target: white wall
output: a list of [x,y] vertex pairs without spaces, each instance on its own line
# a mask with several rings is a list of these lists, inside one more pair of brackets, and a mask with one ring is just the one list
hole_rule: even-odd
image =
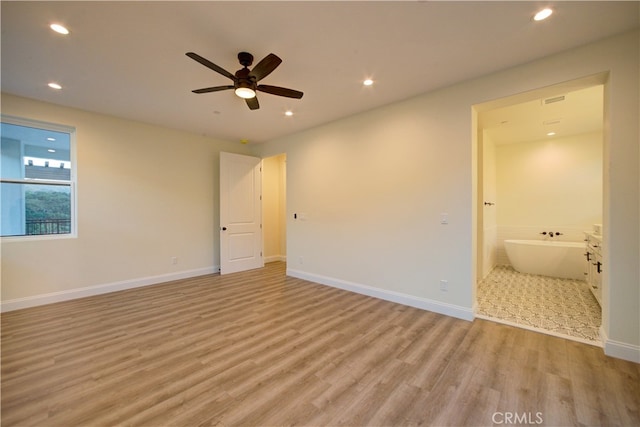
[[[472,224],[470,220],[472,189],[472,160],[470,154],[471,106],[455,101],[466,92],[460,87],[411,100],[333,123],[268,144],[262,150],[287,150],[287,243],[289,272],[322,282],[392,298],[405,298],[403,301],[471,319],[472,297],[467,286],[473,281],[469,267],[472,255]],[[440,280],[448,280],[448,292],[440,291]],[[441,213],[448,213],[448,225],[440,225]],[[292,219],[295,212],[299,219]]]
[[[498,202],[499,196],[497,192],[496,155],[496,148],[495,144],[487,133],[483,131],[482,140],[482,189],[483,195],[482,200],[480,200],[482,212],[483,241],[482,256],[482,278],[486,277],[490,272],[498,263],[498,246],[497,237],[498,233],[497,218],[497,211],[500,205]],[[484,205],[485,202],[490,203],[494,205]]]
[[[264,155],[287,152],[288,260],[290,273],[328,284],[417,303],[424,302],[434,310],[465,317],[472,310],[475,275],[475,249],[472,236],[476,233],[473,177],[475,129],[472,124],[472,106],[521,93],[605,72],[609,73],[605,88],[606,121],[605,142],[605,174],[608,196],[605,200],[606,261],[611,268],[604,278],[614,284],[605,298],[605,348],[608,353],[627,358],[640,358],[639,226],[638,125],[639,36],[637,31],[443,89],[270,142],[255,149]],[[449,214],[449,225],[440,225],[440,215],[443,211]],[[440,279],[449,280],[448,293],[439,290]],[[293,212],[306,213],[306,220],[292,220]]]
[[[249,152],[247,147],[187,133],[2,94],[2,112],[10,115],[73,126],[77,129],[77,171],[78,237],[52,240],[2,240],[2,294],[3,308],[41,301],[48,301],[137,285],[176,277],[213,272],[219,265],[218,224],[218,172],[220,151]],[[178,264],[172,264],[170,257],[178,257]]]
[[555,240],[583,242],[585,231],[591,230],[594,223],[602,224],[603,166],[603,146],[601,133],[597,132],[538,141],[512,144],[501,144],[496,147],[497,196],[501,203],[496,207],[499,243],[499,264],[509,264],[501,242],[506,239],[542,239],[540,232],[551,231],[564,233]]

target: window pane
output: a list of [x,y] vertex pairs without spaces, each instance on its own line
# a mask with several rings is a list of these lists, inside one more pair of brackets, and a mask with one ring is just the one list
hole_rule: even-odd
[[2,183],[0,187],[2,212],[2,236],[11,236],[63,234],[71,234],[71,185],[48,185],[32,184]]
[[70,180],[71,161],[70,152],[70,133],[19,125],[2,122],[1,127],[1,144],[0,149],[2,160],[0,170],[2,179],[21,179],[25,178],[55,180]]
[[0,230],[2,236],[21,236],[75,234],[74,206],[75,202],[74,186],[75,174],[72,172],[76,166],[72,164],[75,129],[71,127],[6,116],[2,116],[0,148],[0,181],[0,208],[2,216]]

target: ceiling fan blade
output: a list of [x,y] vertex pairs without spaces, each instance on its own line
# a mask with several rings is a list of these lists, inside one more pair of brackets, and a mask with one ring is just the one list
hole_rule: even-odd
[[229,72],[197,54],[193,52],[187,52],[186,55],[192,59],[209,68],[214,71],[218,72],[218,73],[235,81],[235,76]]
[[269,93],[275,95],[299,99],[303,97],[303,92],[291,89],[276,86],[266,85],[258,85],[256,89],[263,92]]
[[257,97],[255,97],[251,98],[245,99],[246,103],[251,110],[254,110],[259,109],[259,103]]
[[198,94],[207,93],[225,90],[232,89],[235,87],[232,85],[227,85],[225,86],[221,86],[211,87],[193,90],[192,92]]
[[249,74],[250,76],[254,76],[257,82],[268,75],[278,67],[282,61],[279,57],[272,53],[271,53],[264,58],[253,68]]

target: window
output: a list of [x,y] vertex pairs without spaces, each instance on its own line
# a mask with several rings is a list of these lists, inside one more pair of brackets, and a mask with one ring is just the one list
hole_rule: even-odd
[[10,117],[3,115],[1,124],[0,167],[1,235],[5,237],[14,236],[75,235],[75,129],[70,127]]

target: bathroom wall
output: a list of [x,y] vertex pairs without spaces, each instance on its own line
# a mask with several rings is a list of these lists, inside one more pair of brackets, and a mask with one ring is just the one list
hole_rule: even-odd
[[581,242],[584,238],[582,231],[591,229],[593,223],[602,223],[603,171],[603,150],[602,133],[597,132],[539,141],[497,145],[495,149],[497,198],[500,202],[496,207],[496,220],[498,228],[498,264],[509,264],[501,242],[505,239],[542,239],[541,231],[560,232],[564,234],[553,239]]
[[[486,131],[482,131],[482,138],[482,158],[482,200],[480,200],[482,212],[483,235],[482,264],[482,273],[480,278],[486,277],[497,264],[498,249],[497,232],[498,234],[497,220],[498,198],[496,176],[496,147],[493,141]],[[484,203],[495,203],[492,205],[485,205]]]

